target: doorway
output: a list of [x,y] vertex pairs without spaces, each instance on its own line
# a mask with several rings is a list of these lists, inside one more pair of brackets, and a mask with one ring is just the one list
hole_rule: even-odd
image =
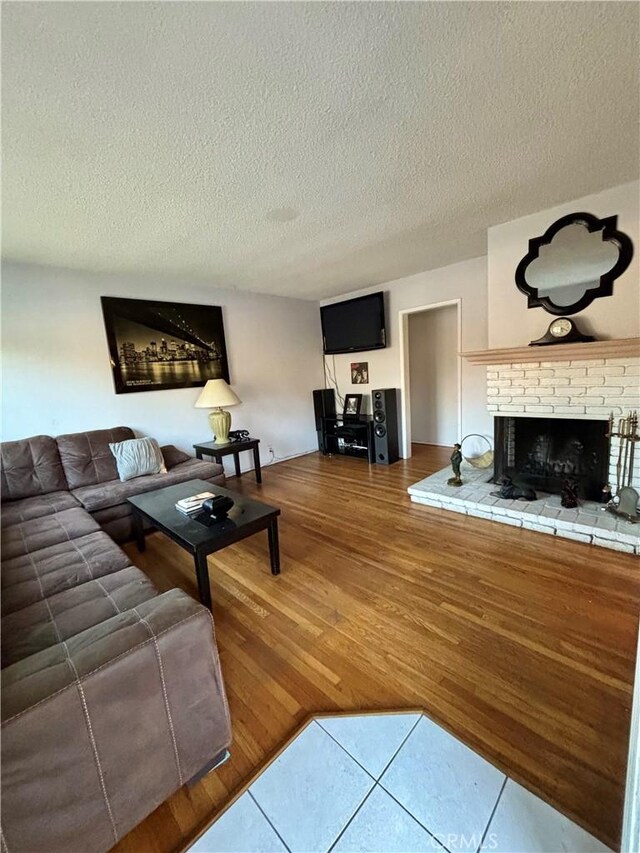
[[401,312],[400,316],[403,362],[401,374],[403,408],[403,457],[410,458],[412,443],[450,447],[455,441],[459,441],[461,426],[461,383],[460,340],[460,299]]

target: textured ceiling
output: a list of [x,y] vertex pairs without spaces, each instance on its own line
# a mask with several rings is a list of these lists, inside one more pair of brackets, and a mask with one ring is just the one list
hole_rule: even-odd
[[221,3],[4,2],[3,7],[3,237],[6,258],[88,270],[157,273],[208,281],[213,285],[312,298],[330,296],[485,253],[487,227],[638,176],[638,4],[617,2]]

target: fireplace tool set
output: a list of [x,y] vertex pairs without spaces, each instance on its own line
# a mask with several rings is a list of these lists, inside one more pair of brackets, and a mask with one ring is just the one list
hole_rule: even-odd
[[610,444],[612,438],[619,438],[618,457],[616,467],[617,488],[615,497],[607,505],[607,509],[613,513],[635,523],[640,521],[638,510],[640,495],[636,489],[631,486],[633,474],[635,455],[635,446],[640,440],[638,432],[638,414],[636,410],[624,418],[620,419],[614,431],[614,416],[610,414],[608,436]]

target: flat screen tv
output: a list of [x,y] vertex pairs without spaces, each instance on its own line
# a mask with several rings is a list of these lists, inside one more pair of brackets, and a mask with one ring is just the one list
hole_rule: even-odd
[[386,342],[384,292],[375,293],[321,307],[321,316],[324,354],[350,353],[385,348]]

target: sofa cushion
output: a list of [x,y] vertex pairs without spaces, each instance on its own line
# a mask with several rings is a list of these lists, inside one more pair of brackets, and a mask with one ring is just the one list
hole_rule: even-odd
[[108,444],[135,438],[133,431],[127,427],[114,427],[116,428],[91,431],[58,436],[56,440],[62,464],[67,480],[69,489],[110,481],[118,478],[115,459]]
[[134,478],[151,474],[166,473],[167,469],[158,443],[154,438],[144,437],[110,444],[109,447],[115,458],[119,479],[123,482]]
[[80,502],[85,509],[92,512],[125,503],[128,497],[159,489],[168,486],[194,479],[210,480],[219,478],[224,474],[221,464],[190,458],[188,460],[177,465],[166,473],[162,474],[149,475],[124,482],[117,480],[96,485],[85,486],[73,490],[73,494]]
[[179,464],[194,457],[180,450],[173,445],[165,445],[160,448],[167,470],[169,470]]
[[80,503],[67,491],[59,491],[46,494],[3,503],[0,515],[1,524],[3,528],[23,521],[29,521],[33,519],[49,515],[75,507],[80,507]]
[[3,560],[1,576],[2,592],[2,614],[10,613],[68,589],[123,569],[130,564],[128,557],[104,532],[98,531],[75,539],[54,544],[35,552]]
[[40,435],[16,441],[3,442],[0,446],[0,460],[2,501],[16,500],[68,489],[67,483],[55,439],[48,436]]
[[154,586],[139,569],[131,566],[56,594],[3,617],[2,622],[2,668],[67,639],[117,614],[130,609],[158,594]]
[[82,508],[73,508],[50,515],[10,525],[3,528],[2,543],[2,561],[20,556],[57,544],[69,541],[98,531],[99,527],[92,517]]

